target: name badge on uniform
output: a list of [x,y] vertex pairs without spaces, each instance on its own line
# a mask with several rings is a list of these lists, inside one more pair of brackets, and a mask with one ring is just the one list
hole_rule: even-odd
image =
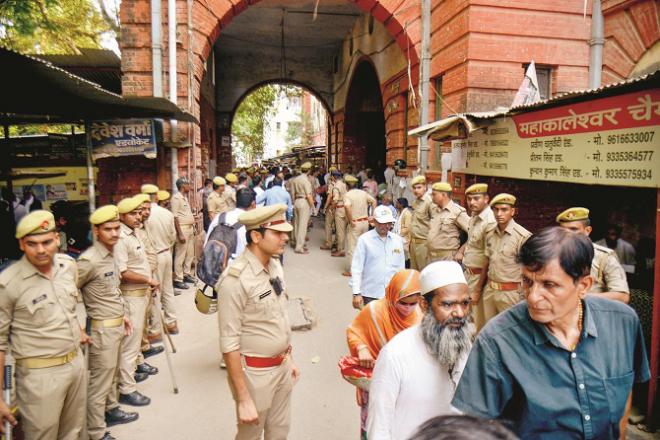
[[139,244],[136,249],[136,250],[140,250],[141,248],[141,247]]
[[108,277],[114,275],[114,271],[110,271],[112,272],[107,272],[103,275],[106,277]]
[[32,304],[35,305],[42,301],[47,299],[47,295],[45,294],[43,294],[38,297],[33,299],[32,300]]
[[269,290],[259,295],[259,299],[261,300],[263,299],[272,293],[272,290]]
[[394,250],[393,248],[393,253],[398,254],[400,254],[401,253],[399,248],[395,248]]

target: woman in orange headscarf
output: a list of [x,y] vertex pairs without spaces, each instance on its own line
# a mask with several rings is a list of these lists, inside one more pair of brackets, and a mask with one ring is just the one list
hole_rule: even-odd
[[[421,298],[420,275],[418,271],[409,269],[403,269],[394,275],[387,286],[385,297],[376,301],[371,302],[359,312],[347,330],[347,339],[351,355],[357,358],[362,367],[373,368],[376,359],[380,351],[388,341],[401,331],[419,322],[423,316],[417,304]],[[361,419],[362,437],[366,438],[366,424],[368,404],[368,392],[358,388],[357,399],[361,409]]]

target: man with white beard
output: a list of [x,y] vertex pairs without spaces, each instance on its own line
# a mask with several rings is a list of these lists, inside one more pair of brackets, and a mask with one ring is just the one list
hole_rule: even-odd
[[367,429],[369,440],[406,440],[428,419],[440,415],[454,413],[450,404],[471,348],[472,337],[467,325],[471,302],[466,281],[460,265],[452,261],[439,261],[430,264],[422,271],[420,280],[423,299],[420,303],[424,312],[422,322],[399,333],[385,346],[378,356],[370,385],[369,410]]

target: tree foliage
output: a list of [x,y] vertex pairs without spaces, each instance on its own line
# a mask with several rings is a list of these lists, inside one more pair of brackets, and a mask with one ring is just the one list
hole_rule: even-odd
[[79,47],[92,48],[100,48],[101,35],[113,29],[109,17],[105,18],[95,6],[92,0],[0,0],[0,44],[22,53],[60,53],[77,54]]
[[264,142],[264,132],[268,125],[269,116],[272,114],[279,91],[278,85],[266,85],[249,94],[241,103],[235,113],[232,124],[233,147],[249,162],[259,157],[263,154]]

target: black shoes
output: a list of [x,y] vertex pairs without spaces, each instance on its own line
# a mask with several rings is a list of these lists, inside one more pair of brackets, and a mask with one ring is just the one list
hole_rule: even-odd
[[149,377],[149,373],[145,373],[137,372],[137,370],[134,374],[134,378],[137,384],[138,383],[142,382],[145,380]]
[[109,431],[107,432],[105,432],[104,436],[100,439],[103,440],[117,440],[116,438],[111,435]]
[[[123,411],[119,406],[105,412],[105,418],[106,426],[108,427],[120,424],[124,424],[132,422],[139,418],[139,414],[136,412],[129,412]],[[106,435],[109,435],[109,432],[106,432]],[[108,437],[111,439],[114,437]]]
[[196,283],[196,279],[191,276],[187,275],[185,275],[183,279],[184,283],[194,284]]
[[161,353],[164,351],[164,347],[162,345],[159,345],[155,346],[151,346],[149,349],[142,351],[144,358],[147,358]]
[[119,394],[119,402],[127,405],[136,406],[145,406],[150,404],[151,399],[143,395],[137,391],[135,391],[129,394]]
[[[186,290],[189,286],[183,282],[179,281],[174,281],[173,283],[173,287],[176,289]],[[175,294],[176,296],[176,293]]]
[[149,375],[154,375],[158,373],[159,369],[150,365],[145,362],[146,363],[140,364],[138,365],[136,371],[139,373],[146,373]]

